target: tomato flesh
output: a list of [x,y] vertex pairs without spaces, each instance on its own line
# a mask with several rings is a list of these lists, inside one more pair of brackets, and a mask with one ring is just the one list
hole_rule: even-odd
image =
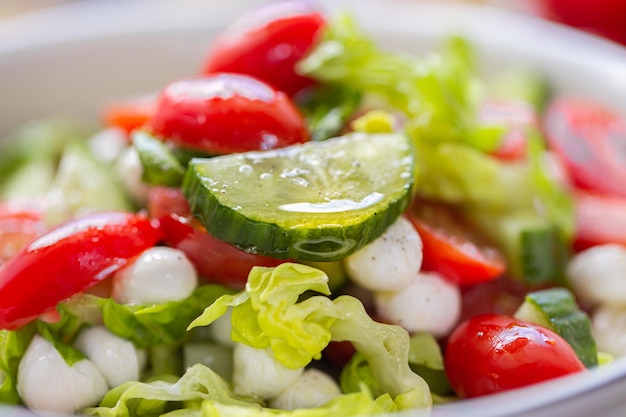
[[184,252],[196,268],[200,276],[209,281],[237,289],[244,289],[251,269],[255,266],[274,267],[286,261],[248,253],[211,236],[198,222],[191,218],[190,210],[186,200],[178,188],[156,187],[149,192],[149,210],[152,216],[156,216],[159,220],[164,234],[164,239],[167,244]]
[[477,397],[518,388],[581,371],[586,369],[571,347],[562,337],[548,329],[504,315],[487,314],[474,317],[462,323],[451,334],[445,350],[444,359],[446,373],[453,389],[462,398]]
[[204,64],[202,72],[206,74],[225,72],[248,74],[266,82],[275,88],[291,96],[314,83],[310,78],[298,74],[295,69],[295,64],[311,50],[325,24],[325,17],[302,2],[278,2],[253,11],[239,19],[216,40],[211,51]]
[[244,75],[222,73],[207,76],[178,80],[166,86],[159,96],[155,112],[147,126],[152,132],[172,144],[213,154],[224,154],[278,148],[308,141],[308,131],[303,118],[295,106],[287,96],[262,82]]
[[574,243],[574,250],[579,251],[597,245],[611,243],[621,244],[626,246],[626,198],[578,190],[574,193],[575,209],[576,232]]
[[545,117],[545,129],[549,147],[557,153],[573,182],[578,188],[626,197],[626,137],[626,119],[608,107],[596,103],[569,98],[560,98],[551,103]]
[[127,263],[129,259],[139,254],[146,249],[155,245],[161,238],[161,232],[156,223],[146,216],[120,212],[102,212],[69,221],[51,230],[32,241],[6,263],[0,273],[0,329],[14,329],[36,318],[41,314],[55,307],[57,303],[96,284]]
[[423,257],[422,270],[437,272],[461,285],[469,285],[489,281],[501,276],[505,272],[506,264],[503,257],[497,249],[486,244],[476,243],[480,241],[477,235],[472,234],[468,226],[461,224],[447,207],[417,200],[407,212],[408,218],[416,228],[423,242]]
[[30,241],[44,232],[46,227],[42,217],[41,212],[34,210],[17,210],[0,207],[0,265],[12,257]]
[[127,100],[112,102],[105,105],[101,115],[105,126],[119,128],[128,134],[134,130],[142,127],[148,122],[155,112],[156,100],[153,96],[145,96]]

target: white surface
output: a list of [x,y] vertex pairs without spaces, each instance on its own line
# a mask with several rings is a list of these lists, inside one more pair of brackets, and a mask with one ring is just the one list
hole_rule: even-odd
[[[139,0],[133,2],[93,1],[55,8],[0,23],[0,134],[29,119],[59,113],[94,120],[100,107],[105,100],[130,94],[151,91],[176,78],[195,73],[210,44],[210,39],[223,24],[257,1]],[[626,51],[615,45],[530,18],[464,4],[451,5],[445,1],[421,2],[406,0],[323,0],[329,8],[343,7],[353,9],[359,22],[377,35],[383,46],[399,50],[424,50],[442,35],[452,32],[464,34],[481,46],[481,57],[487,66],[518,62],[535,66],[543,71],[557,88],[606,100],[622,109],[626,109]],[[433,411],[434,417],[474,416],[491,417],[533,416],[608,417],[626,416],[626,361],[584,375],[578,375],[516,391],[441,407]],[[0,407],[0,416],[20,416],[29,412]]]

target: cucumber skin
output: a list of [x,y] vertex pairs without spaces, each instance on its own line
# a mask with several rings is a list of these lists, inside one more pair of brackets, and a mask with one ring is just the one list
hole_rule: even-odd
[[[184,178],[182,187],[192,211],[211,235],[218,239],[228,242],[246,252],[282,259],[309,261],[338,261],[355,252],[377,238],[407,209],[410,199],[410,188],[404,198],[393,199],[382,213],[377,213],[369,220],[366,228],[360,223],[348,225],[326,225],[314,228],[294,228],[284,229],[276,224],[257,221],[247,218],[231,208],[220,204],[210,191],[203,185],[191,164]],[[343,236],[339,240],[336,236]]]
[[[394,196],[387,196],[385,205],[365,218],[353,217],[350,222],[339,223],[330,216],[326,224],[307,220],[306,215],[295,224],[282,225],[247,217],[230,207],[221,203],[213,194],[201,179],[202,175],[198,170],[198,165],[192,161],[188,167],[183,180],[182,188],[193,212],[211,235],[246,252],[281,259],[305,261],[339,261],[370,243],[381,235],[407,209],[411,199],[415,179],[414,175],[407,176],[401,192]],[[407,146],[407,154],[402,157],[410,157],[410,173],[415,171],[415,152],[411,142],[407,139],[402,146]],[[355,141],[351,146],[359,145]]]
[[533,292],[527,295],[525,302],[530,304],[536,309],[540,310],[542,314],[550,325],[551,329],[568,341],[579,358],[587,368],[598,366],[598,355],[596,345],[592,335],[591,327],[591,323],[588,315],[579,308],[572,293],[568,289],[557,287]]

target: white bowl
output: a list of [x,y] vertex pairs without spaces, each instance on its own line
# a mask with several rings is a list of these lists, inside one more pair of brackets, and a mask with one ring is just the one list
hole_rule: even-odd
[[[139,0],[132,2],[81,2],[40,11],[0,22],[0,135],[33,118],[60,114],[96,122],[99,107],[107,100],[156,90],[169,81],[197,72],[213,36],[237,15],[260,1],[200,0]],[[353,11],[359,22],[379,39],[381,45],[391,49],[418,52],[432,48],[441,37],[453,33],[463,34],[479,47],[480,58],[486,70],[516,63],[537,68],[544,72],[556,89],[603,100],[626,112],[626,49],[591,36],[533,18],[482,6],[441,1],[391,0],[321,0],[329,9],[344,8]],[[431,414],[435,417],[510,417],[514,416],[623,417],[626,412],[626,361],[622,360],[585,375],[576,375],[497,395],[436,407]],[[0,416],[29,416],[28,410],[0,406]]]

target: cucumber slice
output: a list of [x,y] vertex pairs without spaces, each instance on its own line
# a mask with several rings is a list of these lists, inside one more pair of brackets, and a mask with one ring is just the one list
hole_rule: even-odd
[[515,317],[524,320],[538,324],[552,330],[564,338],[572,347],[579,358],[587,368],[598,366],[598,354],[594,338],[592,334],[589,316],[579,308],[572,293],[567,289],[557,287],[528,293],[524,301],[515,314]]
[[194,213],[212,235],[247,251],[283,259],[310,261],[333,261],[342,259],[374,240],[405,210],[409,203],[413,181],[414,157],[412,146],[408,138],[399,134],[354,134],[321,142],[311,142],[282,149],[234,154],[205,159],[193,159],[190,163],[183,182],[183,190]]
[[568,256],[568,250],[564,240],[557,227],[548,220],[535,212],[527,211],[521,211],[514,213],[500,213],[474,212],[468,213],[469,218],[504,252],[510,274],[530,285],[560,285],[564,283],[565,277],[564,271]]

